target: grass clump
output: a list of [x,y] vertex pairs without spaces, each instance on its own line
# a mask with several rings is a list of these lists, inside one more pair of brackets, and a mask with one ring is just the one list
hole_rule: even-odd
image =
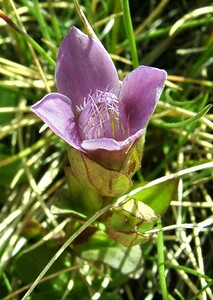
[[[212,244],[211,233],[213,205],[212,200],[212,163],[213,118],[211,107],[213,91],[212,74],[212,63],[213,43],[212,34],[213,10],[208,1],[154,1],[75,1],[1,0],[0,39],[0,96],[0,251],[0,299],[25,299],[24,293],[28,292],[28,299],[131,299],[204,299],[212,299]],[[147,243],[132,250],[117,246],[118,260],[113,259],[114,251],[114,243],[106,238],[103,225],[95,220],[108,210],[100,211],[85,223],[82,216],[80,227],[70,230],[73,216],[69,214],[54,214],[50,209],[55,200],[67,198],[67,187],[63,168],[68,165],[66,144],[43,126],[39,119],[30,112],[30,106],[51,91],[56,91],[54,76],[55,63],[59,46],[68,29],[73,25],[85,31],[85,23],[94,36],[99,38],[109,52],[117,68],[121,80],[137,65],[145,64],[165,69],[168,73],[168,80],[162,97],[148,127],[141,171],[134,178],[137,183],[143,180],[152,182],[173,179],[178,180],[178,192],[173,198],[170,206],[154,230],[153,236]],[[139,263],[129,275],[125,268],[125,257],[131,258],[134,264]],[[92,240],[87,240],[93,223],[101,229]],[[4,22],[6,15],[9,19],[9,25]],[[95,250],[103,257],[97,259]],[[125,10],[129,3],[129,15]],[[119,258],[123,262],[123,266],[118,264]],[[35,280],[42,271],[44,275]],[[35,289],[31,290],[33,282]]]

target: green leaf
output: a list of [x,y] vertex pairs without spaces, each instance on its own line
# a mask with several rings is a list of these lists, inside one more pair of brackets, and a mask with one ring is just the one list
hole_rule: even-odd
[[[1,99],[0,104],[0,108],[9,107],[13,107],[17,105],[17,102],[16,95],[13,91],[7,90],[3,88],[0,89]],[[10,122],[14,117],[14,113],[0,113],[0,124],[5,124],[3,123]]]
[[104,292],[101,296],[101,300],[113,300],[111,299],[116,300],[122,300],[123,298],[119,295],[115,293],[106,293]]
[[140,247],[141,246],[137,246],[129,248],[119,245],[115,244],[115,246],[108,246],[100,248],[82,251],[81,257],[87,260],[99,261],[103,262],[107,264],[113,268],[119,271],[123,274],[128,276],[132,278],[139,278],[143,271],[143,260],[142,251]]
[[[11,164],[10,163],[10,167],[6,166],[0,167],[0,186],[6,185],[5,186],[9,187],[11,183],[18,171],[22,168],[22,164],[21,161],[17,161]],[[26,177],[24,173],[19,179],[19,182],[23,182],[24,181]],[[0,155],[0,161],[6,157],[7,156]]]
[[[52,257],[54,253],[44,245],[36,248],[31,251],[22,252],[16,257],[15,262],[15,269],[16,273],[21,280],[25,283],[29,283],[33,282]],[[65,289],[67,284],[68,278],[67,274],[63,274],[38,285],[42,289],[46,289],[51,287],[57,290],[61,290]],[[59,271],[65,268],[64,255],[62,255],[54,264],[48,272],[47,274],[49,275]]]
[[50,288],[47,288],[43,290],[38,292],[35,294],[30,296],[30,300],[45,300],[49,299],[54,300],[62,299],[63,294],[62,293]]
[[[162,216],[162,215],[168,207],[170,203],[176,196],[177,195],[178,179],[172,179],[164,182],[162,182],[153,186],[143,190],[134,195],[134,199],[136,199],[146,204],[151,208],[158,214]],[[142,183],[144,184],[137,185],[137,188],[146,184],[147,183]]]

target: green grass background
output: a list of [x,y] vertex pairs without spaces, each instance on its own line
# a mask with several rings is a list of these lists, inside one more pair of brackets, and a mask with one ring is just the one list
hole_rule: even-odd
[[[139,261],[140,275],[129,277],[108,261],[87,259],[88,249],[106,247],[110,247],[110,242],[101,236],[91,244],[82,244],[76,240],[69,245],[55,261],[51,269],[42,279],[27,299],[146,299],[212,299],[212,253],[213,245],[211,224],[213,208],[212,197],[213,114],[210,108],[213,95],[213,30],[213,1],[129,0],[133,35],[130,24],[125,28],[125,5],[128,1],[83,0],[79,2],[82,11],[94,31],[112,57],[121,80],[139,64],[149,65],[164,69],[169,73],[166,87],[148,127],[141,171],[135,177],[135,183],[144,180],[149,181],[176,174],[179,181],[178,191],[169,208],[162,218],[162,227],[171,226],[168,230],[162,231],[141,247],[143,254]],[[64,172],[64,167],[68,165],[66,144],[47,129],[37,117],[31,113],[29,107],[50,91],[55,91],[54,70],[59,44],[69,29],[73,25],[86,32],[86,28],[76,8],[76,1],[0,0],[0,9],[23,31],[28,33],[27,37],[22,35],[0,19],[0,263],[0,299],[22,299],[32,284],[60,247],[64,245],[72,218],[68,215],[59,216],[51,213],[50,207],[55,198],[63,198],[67,188]]]

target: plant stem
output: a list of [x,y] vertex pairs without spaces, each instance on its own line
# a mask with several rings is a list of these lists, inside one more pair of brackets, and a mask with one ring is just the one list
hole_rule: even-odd
[[[160,285],[162,294],[163,300],[167,300],[169,299],[167,290],[165,273],[165,269],[164,254],[164,247],[163,236],[163,232],[164,231],[160,230],[157,235],[157,244],[158,262],[158,272],[160,281]],[[159,229],[162,229],[162,226],[161,219],[159,219],[157,224]]]

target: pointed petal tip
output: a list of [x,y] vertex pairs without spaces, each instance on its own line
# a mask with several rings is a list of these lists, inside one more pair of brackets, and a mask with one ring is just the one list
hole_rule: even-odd
[[112,60],[108,53],[101,43],[93,39],[81,31],[77,28],[73,26],[64,38],[59,49],[55,74],[58,91],[71,99],[74,104],[79,106],[83,101],[85,97],[87,98],[90,93],[93,94],[98,90],[104,91],[108,88],[111,90],[119,90],[119,81],[116,69]]
[[129,124],[130,132],[132,135],[141,129],[145,127],[156,107],[158,101],[163,90],[167,77],[167,73],[165,70],[147,66],[142,65],[127,75],[124,79],[123,84],[121,88],[120,100],[124,105],[126,111],[129,117]]
[[137,71],[141,73],[141,77],[142,76],[144,77],[144,81],[148,76],[148,78],[153,80],[154,82],[155,78],[157,80],[159,84],[164,84],[167,78],[167,72],[163,69],[161,69],[154,67],[142,65],[136,69],[132,72],[136,71],[137,73]]

